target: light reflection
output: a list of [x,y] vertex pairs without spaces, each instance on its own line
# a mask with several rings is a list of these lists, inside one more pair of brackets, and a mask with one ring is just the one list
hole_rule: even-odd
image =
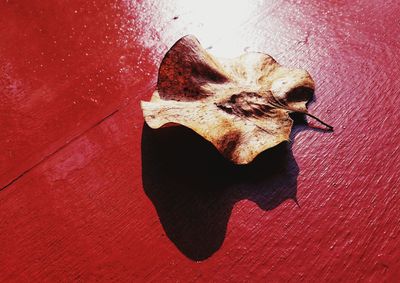
[[[267,0],[263,1],[224,1],[208,0],[199,1],[193,0],[159,1],[145,1],[141,3],[130,0],[126,0],[127,6],[127,11],[131,18],[124,30],[129,32],[125,39],[127,43],[135,41],[142,47],[149,50],[149,54],[154,60],[155,65],[159,64],[160,59],[167,49],[181,37],[188,34],[194,34],[208,51],[218,57],[230,58],[238,56],[244,52],[258,51],[267,53],[278,59],[283,59],[283,63],[291,64],[292,58],[286,58],[288,53],[300,58],[299,54],[304,51],[303,45],[299,44],[309,36],[306,29],[307,24],[304,20],[304,10],[300,5],[291,2]],[[306,23],[304,27],[299,27],[298,22]]]
[[229,57],[233,57],[241,54],[246,46],[246,40],[243,36],[246,30],[246,26],[254,17],[257,13],[260,1],[217,1],[213,0],[199,1],[193,1],[177,0],[176,5],[177,11],[182,14],[182,20],[185,24],[185,32],[196,35],[199,39],[204,47],[209,47],[211,52],[216,56]]
[[210,47],[215,55],[230,57],[239,55],[246,46],[246,38],[242,36],[246,31],[246,26],[254,19],[261,1],[220,1],[210,0],[196,1],[178,0],[176,1],[166,1],[144,2],[140,4],[129,2],[126,3],[126,9],[131,11],[132,20],[128,23],[135,31],[132,32],[132,36],[140,35],[140,42],[144,48],[152,49],[156,56],[162,53],[183,35],[192,34],[199,38],[203,46]]

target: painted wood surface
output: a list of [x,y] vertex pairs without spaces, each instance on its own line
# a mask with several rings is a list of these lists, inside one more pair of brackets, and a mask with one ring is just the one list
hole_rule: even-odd
[[[157,282],[262,281],[395,282],[400,281],[399,216],[400,131],[398,126],[400,98],[400,4],[396,1],[170,1],[10,1],[0,4],[0,267],[0,281],[46,281]],[[238,168],[226,162],[211,145],[184,128],[169,128],[155,131],[144,126],[139,101],[149,99],[155,88],[158,64],[168,48],[180,37],[188,33],[196,35],[209,52],[220,57],[233,57],[247,51],[260,51],[270,54],[283,65],[307,69],[317,83],[316,100],[309,106],[312,112],[335,127],[334,133],[318,131],[300,121],[293,130],[291,143],[281,145],[263,154],[252,165]]]

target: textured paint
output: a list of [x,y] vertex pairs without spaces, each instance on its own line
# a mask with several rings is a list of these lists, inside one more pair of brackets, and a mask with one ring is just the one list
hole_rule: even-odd
[[[0,186],[0,223],[0,281],[202,281],[344,281],[395,282],[400,280],[399,219],[400,130],[398,126],[400,98],[400,24],[400,4],[396,1],[256,1],[249,4],[245,1],[137,1],[13,1],[0,3]],[[154,131],[144,126],[138,101],[149,99],[155,87],[157,67],[164,53],[178,38],[187,33],[195,34],[213,55],[231,58],[245,51],[261,51],[272,55],[283,65],[308,69],[316,82],[318,103],[310,105],[311,111],[336,127],[330,135],[300,124],[295,126],[291,144],[280,146],[264,154],[250,167],[236,168],[225,162],[210,145],[185,129],[171,128]]]

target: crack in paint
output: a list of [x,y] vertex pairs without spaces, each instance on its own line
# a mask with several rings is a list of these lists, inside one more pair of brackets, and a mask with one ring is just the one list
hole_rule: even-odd
[[77,140],[92,129],[98,126],[105,121],[111,117],[119,111],[119,109],[117,109],[112,112],[95,123],[91,126],[74,137],[66,142],[66,143],[47,155],[46,155],[32,166],[25,170],[13,179],[0,189],[0,191],[2,191],[16,182],[25,175],[35,168],[41,164],[46,161],[60,151],[65,148],[73,142]]

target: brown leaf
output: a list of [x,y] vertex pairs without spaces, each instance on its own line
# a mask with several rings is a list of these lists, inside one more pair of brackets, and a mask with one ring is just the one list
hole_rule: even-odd
[[252,161],[259,153],[284,141],[288,140],[293,122],[289,116],[289,112],[299,112],[313,117],[331,129],[333,128],[307,112],[306,104],[313,94],[314,90],[314,82],[306,70],[283,68],[271,56],[260,53],[246,53],[236,59],[223,59],[217,60],[205,51],[194,36],[184,36],[166,54],[160,66],[157,89],[153,94],[150,102],[141,102],[145,120],[151,128],[157,128],[170,123],[179,124],[190,128],[209,141],[227,158],[238,164],[246,164]]

